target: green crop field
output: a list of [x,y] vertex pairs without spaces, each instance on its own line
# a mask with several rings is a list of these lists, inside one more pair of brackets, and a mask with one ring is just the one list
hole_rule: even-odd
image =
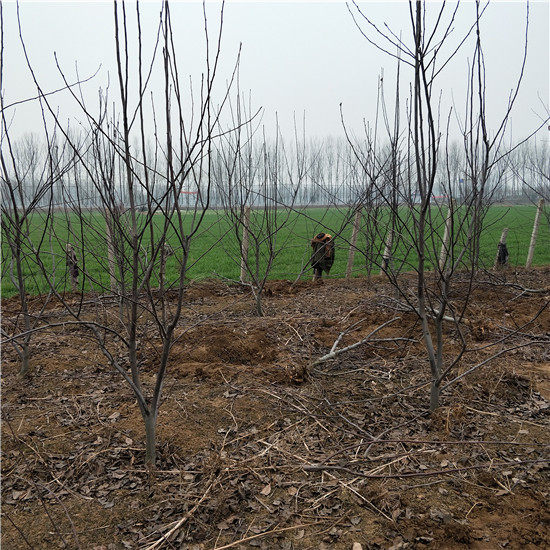
[[[44,270],[53,280],[58,290],[69,289],[66,272],[64,246],[69,241],[73,243],[85,275],[84,290],[100,290],[109,286],[104,219],[98,212],[85,213],[81,220],[74,216],[67,218],[57,213],[51,226],[45,229],[42,215],[38,212],[31,217],[31,235],[35,247],[40,247]],[[309,260],[310,240],[316,232],[325,231],[336,237],[336,257],[331,276],[340,277],[345,274],[352,224],[345,224],[346,213],[337,209],[309,208],[291,213],[285,225],[277,232],[275,243],[276,255],[269,275],[271,279],[296,279]],[[206,215],[190,246],[187,278],[194,279],[218,277],[236,281],[240,276],[240,251],[235,229],[221,211],[211,209]],[[509,227],[507,242],[510,264],[520,266],[525,264],[536,208],[532,206],[493,206],[485,218],[481,241],[481,260],[483,265],[492,267],[502,229]],[[379,261],[383,247],[382,238],[388,226],[387,213],[382,213],[376,225],[378,234],[368,238],[362,230],[359,235],[354,264],[354,275],[366,273],[366,256],[360,251],[371,250],[375,264]],[[253,211],[251,222],[252,232],[249,255],[251,265],[256,266],[255,236],[259,237],[258,248],[260,253],[259,268],[260,275],[265,267],[266,242],[262,240],[265,233],[265,222],[262,211]],[[547,218],[542,216],[533,265],[550,264],[550,233]],[[48,292],[46,279],[33,260],[24,263],[27,291],[31,294]],[[16,294],[11,278],[11,253],[4,234],[2,244],[2,296],[6,298]],[[176,281],[181,250],[178,237],[173,227],[168,234],[168,242],[176,253],[167,260],[166,278],[169,283]],[[395,262],[404,270],[412,269],[416,256],[405,242],[400,242],[394,252]],[[443,232],[443,214],[436,212],[435,217],[438,234]],[[155,219],[155,235],[159,235],[164,218],[158,215]],[[147,232],[142,243],[145,249],[151,237]],[[186,232],[191,225],[191,214],[186,219]],[[145,267],[148,261],[145,250],[141,257]],[[288,214],[279,212],[279,222]],[[306,266],[303,276],[311,276]]]

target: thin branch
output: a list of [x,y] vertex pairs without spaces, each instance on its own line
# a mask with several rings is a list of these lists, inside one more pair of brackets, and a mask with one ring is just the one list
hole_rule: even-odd
[[[318,359],[311,364],[310,367],[314,367],[343,353],[354,349],[367,342],[370,338],[372,336],[388,325],[402,318],[400,317],[394,317],[394,318],[384,323],[371,332],[363,339],[351,345],[341,349],[335,350],[333,345],[332,351]],[[338,342],[342,335],[340,335],[337,340]]]

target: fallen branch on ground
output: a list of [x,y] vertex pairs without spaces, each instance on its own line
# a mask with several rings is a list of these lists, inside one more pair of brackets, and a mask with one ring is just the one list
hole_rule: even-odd
[[535,340],[530,342],[507,348],[498,352],[481,362],[470,368],[458,376],[451,380],[441,387],[441,391],[443,391],[453,384],[489,362],[508,352],[525,347],[538,344],[543,345],[547,345],[548,342],[546,340],[540,341]]
[[211,482],[202,496],[192,509],[187,512],[172,528],[155,542],[147,547],[145,550],[152,550],[160,546],[167,541],[169,537],[187,521],[198,508],[204,500],[210,491],[213,485]]
[[502,287],[500,286],[510,287],[523,292],[521,293],[538,294],[543,294],[549,292],[550,288],[533,289],[527,288],[517,283],[495,282],[490,281],[480,281],[479,284],[484,284],[492,286],[497,286]]
[[[361,340],[345,348],[337,349],[336,348],[343,336],[349,332],[357,323],[339,335],[332,347],[330,352],[310,364],[310,368],[314,367],[343,353],[354,349],[367,342],[375,334],[385,327],[397,320],[401,319],[401,317],[394,317],[394,318],[386,322],[378,327]],[[406,338],[395,338],[391,341],[410,340]],[[389,339],[385,339],[387,342]]]
[[346,472],[354,476],[372,479],[386,479],[418,477],[423,477],[435,475],[446,475],[452,473],[485,468],[490,469],[505,467],[513,467],[519,465],[525,464],[546,463],[550,462],[549,458],[533,460],[510,462],[491,463],[440,470],[417,472],[408,472],[392,474],[367,474],[355,471],[343,466],[318,464],[308,465],[302,465],[299,467],[305,471],[323,471],[336,470]]
[[299,524],[294,526],[283,528],[277,528],[261,533],[249,536],[233,542],[223,546],[217,547],[213,550],[222,550],[236,546],[242,544],[251,540],[259,538],[265,536],[269,534],[277,533],[311,526],[321,523],[321,521],[314,522],[305,524]]
[[[384,296],[393,302],[395,302],[397,307],[395,309],[398,311],[415,313],[420,316],[419,310],[414,307],[410,305],[401,302],[395,299],[388,296]],[[427,316],[435,320],[439,315],[439,311],[431,309]],[[442,320],[454,323],[459,322],[453,317],[443,315]],[[462,319],[463,322],[468,322],[464,319]]]

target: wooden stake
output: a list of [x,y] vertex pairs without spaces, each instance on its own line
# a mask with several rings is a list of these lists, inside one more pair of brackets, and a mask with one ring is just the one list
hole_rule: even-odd
[[390,229],[387,235],[385,248],[384,253],[382,259],[382,264],[380,274],[384,274],[388,270],[390,269],[392,257],[393,234],[393,230]]
[[243,220],[242,222],[243,226],[241,248],[241,268],[240,281],[244,283],[247,279],[248,248],[249,246],[249,234],[250,212],[250,208],[248,205],[244,210]]
[[69,273],[72,291],[76,292],[78,285],[78,276],[79,272],[78,261],[72,245],[68,242],[66,249],[66,262]]
[[[506,244],[506,240],[509,229],[510,228],[504,228],[502,232],[501,237],[499,243],[499,245],[505,245]],[[500,246],[496,256],[494,266],[495,268],[499,266],[499,264]]]
[[443,239],[440,253],[439,262],[439,266],[440,270],[443,270],[448,257],[450,238],[452,223],[452,219],[454,207],[452,199],[449,203],[448,211],[447,216],[445,222],[445,227]]
[[540,198],[538,202],[532,234],[527,258],[526,263],[526,268],[530,268],[533,260],[534,252],[540,221],[542,211],[544,203],[544,199]]
[[349,251],[346,272],[346,278],[350,278],[352,273],[357,239],[361,221],[361,208],[359,207],[356,212],[355,215]]

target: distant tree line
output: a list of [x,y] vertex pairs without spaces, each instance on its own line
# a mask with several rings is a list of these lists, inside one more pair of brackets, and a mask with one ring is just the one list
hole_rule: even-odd
[[[264,175],[274,169],[273,163],[285,159],[284,171],[277,175],[277,202],[282,206],[290,203],[300,207],[357,204],[368,185],[368,177],[356,155],[358,151],[366,158],[370,144],[357,140],[353,148],[345,138],[308,139],[299,144],[292,142],[285,146],[281,135],[276,145],[275,140],[254,140],[245,146],[250,169],[246,176],[250,190],[249,201],[254,208],[264,205],[266,181]],[[28,134],[13,141],[14,165],[12,169],[21,172],[21,193],[31,197],[41,185],[44,160],[50,157],[54,166],[72,166],[52,182],[51,188],[36,201],[35,208],[62,208],[70,204],[77,204],[86,210],[100,207],[102,199],[94,181],[68,148],[55,143],[45,143],[38,135]],[[550,153],[547,140],[541,143],[533,139],[522,144],[497,162],[489,177],[487,190],[492,202],[516,204],[534,203],[541,197],[550,197],[549,163]],[[467,195],[470,184],[464,150],[458,142],[452,142],[446,154],[446,167],[442,162],[438,164],[433,193],[436,202],[446,204],[449,193],[458,200]],[[246,177],[244,173],[227,175],[228,144],[220,143],[211,150],[209,204],[210,208],[224,208],[228,191],[237,194],[238,178]],[[184,184],[179,199],[181,208],[193,208],[206,194],[206,185],[203,176]],[[148,167],[151,196],[159,200],[167,190],[160,174],[166,171],[166,159],[159,159],[154,171]],[[391,171],[381,170],[373,201],[382,204],[392,191]],[[123,175],[111,166],[114,189],[121,207],[128,207],[129,197],[123,181]],[[392,146],[388,143],[376,147],[379,166],[389,167],[391,163]],[[414,188],[408,189],[408,182],[403,182],[399,194],[404,202],[417,200]],[[81,139],[86,160],[100,153],[97,148]],[[147,193],[143,190],[136,190],[135,199],[138,206],[146,207]],[[297,164],[297,148],[300,148],[301,166]],[[133,148],[135,156],[140,156],[139,145]],[[144,168],[138,165],[136,169],[144,176]],[[3,199],[7,191],[3,188]],[[298,190],[295,182],[299,180]]]

